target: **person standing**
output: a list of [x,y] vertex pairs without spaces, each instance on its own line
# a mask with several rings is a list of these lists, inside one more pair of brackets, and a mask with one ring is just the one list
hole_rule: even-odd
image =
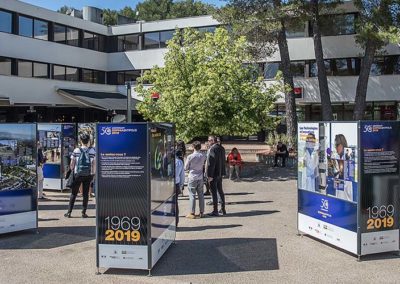
[[282,161],[282,167],[285,167],[286,160],[289,154],[288,149],[287,151],[287,146],[280,141],[279,140],[277,147],[274,159],[274,167],[276,167],[278,166],[277,161],[278,163],[278,158],[281,157]]
[[91,147],[88,146],[90,141],[90,136],[84,133],[80,135],[80,141],[82,146],[78,148],[75,148],[71,156],[71,162],[70,167],[73,172],[70,174],[74,174],[74,180],[72,186],[68,212],[64,214],[65,217],[70,218],[79,189],[82,184],[83,197],[83,201],[82,218],[87,218],[88,216],[86,213],[89,197],[89,187],[94,175],[95,171],[95,150]]
[[185,168],[186,171],[189,171],[188,182],[188,189],[190,204],[191,212],[186,217],[190,219],[194,219],[196,217],[195,213],[196,203],[196,192],[199,200],[200,215],[199,213],[198,217],[200,218],[204,217],[204,206],[203,183],[203,169],[205,162],[206,157],[200,152],[201,148],[201,143],[198,141],[194,141],[193,144],[194,152],[188,156],[186,161]]
[[176,227],[178,227],[179,219],[178,195],[182,192],[185,178],[184,167],[183,159],[181,158],[183,154],[180,150],[177,150],[175,154],[175,198],[176,218]]
[[225,196],[222,187],[222,177],[226,174],[225,169],[225,149],[221,145],[217,143],[217,138],[214,136],[209,136],[208,141],[211,145],[208,157],[207,158],[207,167],[206,169],[208,180],[210,183],[211,190],[213,203],[213,211],[207,215],[212,216],[219,216],[218,207],[218,193],[221,200],[221,214],[224,215],[226,214],[225,203]]
[[44,200],[42,199],[47,199],[44,197],[43,190],[43,186],[44,178],[43,169],[44,159],[43,150],[40,142],[38,142],[38,154],[37,163],[38,163],[37,167],[37,171],[38,189],[38,198]]

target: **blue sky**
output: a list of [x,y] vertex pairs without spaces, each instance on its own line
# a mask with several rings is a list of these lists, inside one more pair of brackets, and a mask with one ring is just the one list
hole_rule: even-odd
[[[100,8],[107,8],[114,9],[118,10],[126,6],[135,7],[137,3],[143,1],[137,0],[21,0],[25,2],[52,10],[56,10],[65,5],[73,7],[81,10],[83,6],[92,6]],[[225,3],[224,1],[218,0],[202,0],[202,2],[213,4],[219,6]]]

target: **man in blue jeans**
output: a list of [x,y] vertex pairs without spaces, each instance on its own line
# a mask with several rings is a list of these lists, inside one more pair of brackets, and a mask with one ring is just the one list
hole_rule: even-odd
[[190,219],[196,218],[195,212],[196,204],[196,192],[199,200],[200,214],[196,216],[200,218],[204,217],[204,198],[203,189],[204,177],[203,168],[205,163],[206,157],[200,152],[201,148],[201,143],[198,141],[194,141],[192,145],[195,151],[190,155],[187,158],[185,166],[185,170],[189,171],[188,182],[188,191],[191,211],[186,217]]

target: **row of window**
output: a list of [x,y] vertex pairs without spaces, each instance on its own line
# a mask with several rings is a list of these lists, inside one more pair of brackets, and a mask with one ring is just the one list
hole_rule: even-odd
[[29,61],[25,60],[0,57],[0,75],[16,75],[22,77],[40,78],[70,81],[105,84],[105,72],[96,70],[73,67],[37,62]]
[[[160,48],[166,47],[166,42],[172,38],[175,30],[160,31],[141,34],[132,34],[108,37],[85,31],[60,24],[47,21],[28,16],[21,15],[0,9],[0,32],[12,33],[33,38],[52,41],[59,43],[105,52],[119,52],[133,50]],[[321,23],[320,29],[322,36],[348,35],[356,33],[356,25],[357,13],[346,14],[330,15]],[[292,24],[287,27],[287,37],[290,38],[312,36],[313,32],[311,23],[309,24],[308,35],[306,32],[306,24],[301,22]],[[210,26],[197,28],[200,32],[214,32],[217,26]]]
[[[339,58],[337,59],[328,59],[324,60],[326,72],[328,76],[356,76],[360,74],[361,62],[361,58]],[[375,57],[374,61],[372,65],[370,75],[374,76],[400,74],[400,56],[394,55],[392,56],[383,56]],[[315,61],[293,61],[291,64],[291,70],[294,77],[317,77],[318,73],[317,66]],[[265,79],[274,79],[281,67],[280,63],[276,63],[265,63],[261,68]]]
[[106,36],[96,34],[78,29],[63,25],[46,21],[39,19],[23,15],[18,15],[14,13],[2,10],[0,10],[0,32],[13,33],[22,36],[65,44],[78,47],[81,47],[98,51],[106,51]]
[[[165,31],[161,31],[145,33],[143,35],[137,34],[133,34],[123,35],[112,37],[111,41],[117,41],[116,47],[111,47],[109,52],[121,52],[125,51],[146,49],[165,48],[168,40],[172,39],[172,38],[176,30],[167,30]],[[195,28],[199,31],[204,33],[209,32],[213,33],[217,27],[215,26],[206,26],[208,27],[203,27]],[[110,45],[115,46],[112,42]]]

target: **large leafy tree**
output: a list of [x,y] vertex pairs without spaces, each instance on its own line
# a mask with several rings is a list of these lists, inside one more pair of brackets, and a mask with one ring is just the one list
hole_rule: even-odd
[[364,55],[362,59],[360,74],[358,79],[356,91],[354,118],[356,120],[362,120],[364,117],[366,105],[366,100],[369,77],[375,54],[390,42],[399,43],[400,39],[400,4],[399,0],[357,0],[354,1],[360,12],[358,27],[358,33],[356,37],[357,42],[364,50]]
[[[225,29],[219,28],[213,33],[201,33],[193,29],[186,29],[181,32],[177,31],[174,36],[168,43],[168,50],[165,56],[165,67],[156,67],[146,73],[140,78],[136,89],[143,98],[143,102],[138,105],[138,110],[147,119],[154,121],[167,121],[176,123],[177,135],[181,139],[189,140],[197,136],[205,136],[210,134],[246,136],[257,132],[270,126],[275,121],[269,115],[275,100],[275,94],[281,90],[281,85],[277,83],[267,88],[262,79],[258,76],[251,64],[243,64],[243,62],[252,62],[252,57],[247,51],[247,44],[244,37],[233,39]],[[150,82],[151,88],[146,87],[142,82]],[[155,100],[154,94],[159,94],[159,98]]]
[[263,60],[277,51],[275,46],[279,46],[279,53],[281,60],[281,69],[283,77],[283,82],[287,86],[285,94],[286,117],[287,132],[290,137],[295,137],[297,129],[297,121],[295,101],[293,76],[290,66],[290,58],[286,35],[288,27],[299,25],[299,18],[298,4],[293,1],[269,0],[229,0],[226,6],[218,10],[216,14],[216,18],[223,23],[230,25],[233,33],[238,36],[245,36],[250,43],[249,47],[253,55],[260,60]]
[[214,9],[212,5],[206,4],[200,1],[194,0],[183,0],[179,1],[167,0],[146,0],[137,4],[136,9],[135,9],[138,13],[137,19],[149,21],[168,19],[177,18],[193,16],[197,16],[210,14]]

